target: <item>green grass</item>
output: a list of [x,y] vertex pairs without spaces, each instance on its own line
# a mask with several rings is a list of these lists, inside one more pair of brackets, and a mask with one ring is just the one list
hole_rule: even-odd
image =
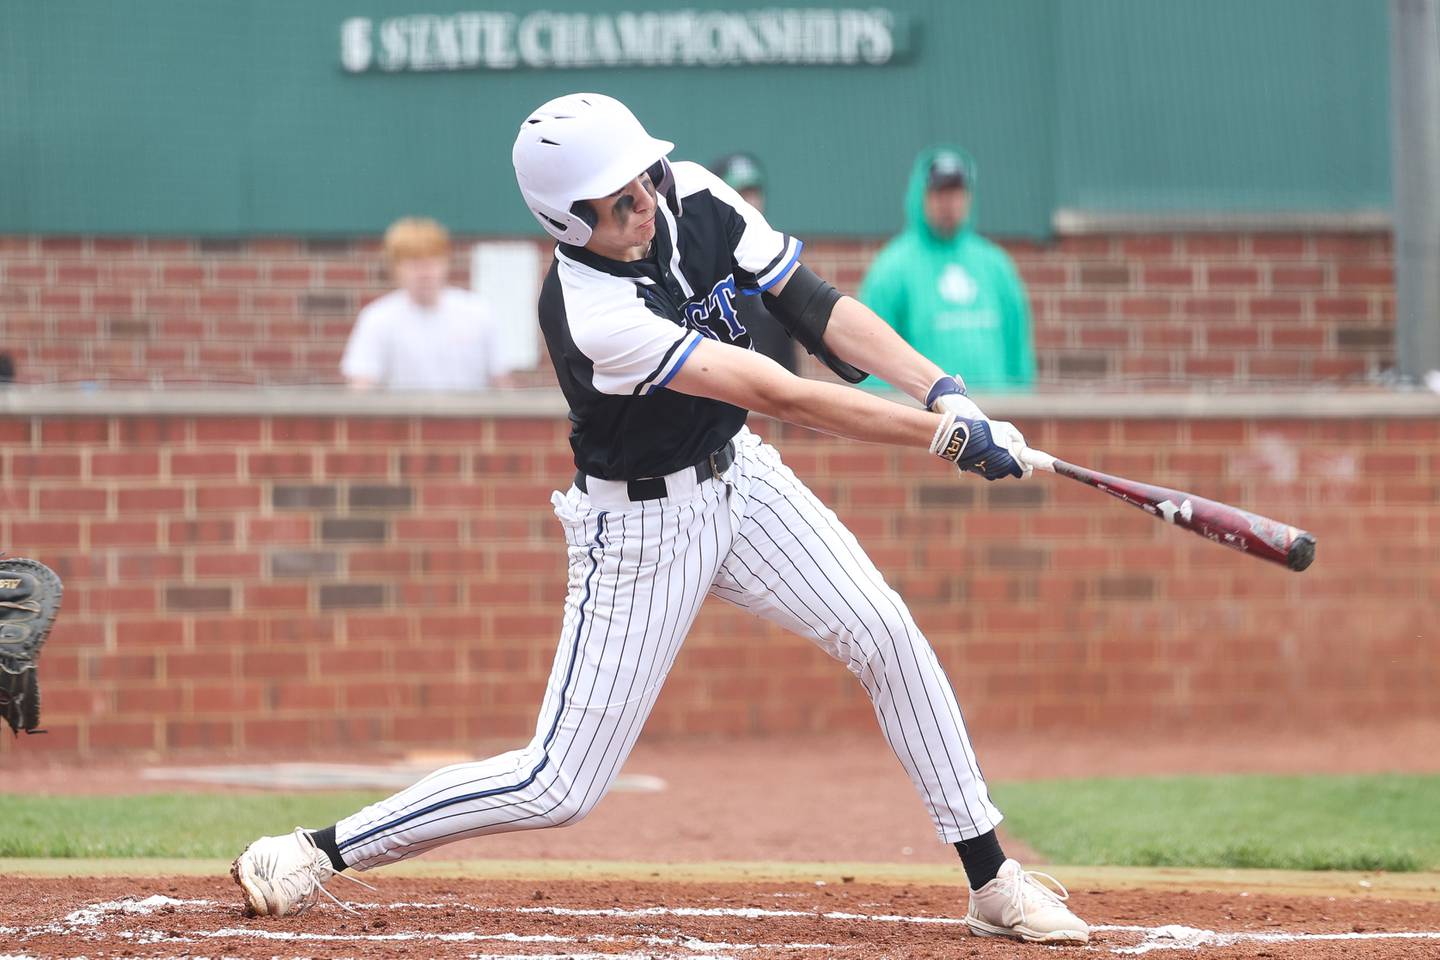
[[[1440,776],[1293,777],[1251,776],[1119,779],[1009,783],[994,787],[995,799],[1007,816],[1005,829],[1054,864],[1265,868],[1269,869],[1410,871],[1440,869]],[[296,825],[324,826],[383,796],[373,792],[317,792],[292,794],[179,793],[120,796],[46,796],[0,793],[0,858],[229,858],[257,836],[282,832]]]
[[1418,871],[1440,868],[1440,776],[1381,775],[1377,776],[1228,776],[1050,781],[1004,784],[994,788],[995,799],[1006,815],[1005,829],[1055,864],[1252,868],[1310,870]]
[[298,825],[323,827],[386,795],[369,791],[280,794],[181,793],[120,796],[42,796],[23,794],[0,794],[0,857],[101,858],[231,858],[258,836],[284,832]]

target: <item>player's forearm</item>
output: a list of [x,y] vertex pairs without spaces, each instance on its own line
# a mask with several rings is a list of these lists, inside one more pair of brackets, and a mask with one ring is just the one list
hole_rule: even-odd
[[750,408],[757,412],[820,432],[860,441],[927,448],[931,442],[941,419],[939,415],[893,402],[856,389],[819,381],[787,377],[781,388],[774,391],[759,391]]
[[840,358],[884,380],[922,402],[933,383],[947,372],[916,351],[885,322],[858,300],[847,296],[836,303],[825,331],[824,343]]
[[942,419],[940,415],[901,404],[849,387],[796,377],[767,357],[739,347],[701,338],[687,361],[672,376],[668,389],[725,402],[817,431],[861,441],[928,448]]

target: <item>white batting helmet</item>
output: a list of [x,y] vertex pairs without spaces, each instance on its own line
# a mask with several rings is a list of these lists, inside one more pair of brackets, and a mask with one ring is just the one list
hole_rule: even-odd
[[561,242],[582,246],[591,238],[591,225],[570,209],[577,201],[606,197],[659,162],[669,168],[665,158],[675,144],[651,137],[627,107],[614,98],[594,93],[577,93],[555,98],[533,111],[522,125],[511,153],[521,194],[543,228]]

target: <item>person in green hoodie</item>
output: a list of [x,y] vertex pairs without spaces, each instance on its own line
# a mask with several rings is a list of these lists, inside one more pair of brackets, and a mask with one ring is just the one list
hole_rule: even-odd
[[[860,287],[859,299],[895,328],[917,351],[946,370],[962,372],[968,386],[985,390],[1018,392],[1032,389],[1036,375],[1030,313],[1025,289],[1010,257],[998,246],[975,232],[973,214],[974,161],[964,151],[946,145],[923,150],[915,161],[906,196],[906,227],[879,252]],[[865,385],[883,388],[889,386],[873,378]]]

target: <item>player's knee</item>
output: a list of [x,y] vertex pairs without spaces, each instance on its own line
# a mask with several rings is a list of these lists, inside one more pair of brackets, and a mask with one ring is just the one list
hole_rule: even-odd
[[548,807],[543,816],[547,825],[551,827],[560,827],[571,826],[583,820],[595,806],[596,800],[588,797],[585,793],[572,788],[564,795],[551,797]]
[[895,650],[909,645],[911,638],[916,632],[913,623],[901,613],[882,609],[869,614],[862,619],[859,632],[864,642],[863,646],[868,649],[886,651]]
[[851,659],[861,661],[871,669],[884,669],[886,665],[893,665],[912,662],[915,658],[929,655],[928,643],[913,622],[901,616],[879,618],[865,625],[864,635],[859,638],[854,652],[860,655]]

